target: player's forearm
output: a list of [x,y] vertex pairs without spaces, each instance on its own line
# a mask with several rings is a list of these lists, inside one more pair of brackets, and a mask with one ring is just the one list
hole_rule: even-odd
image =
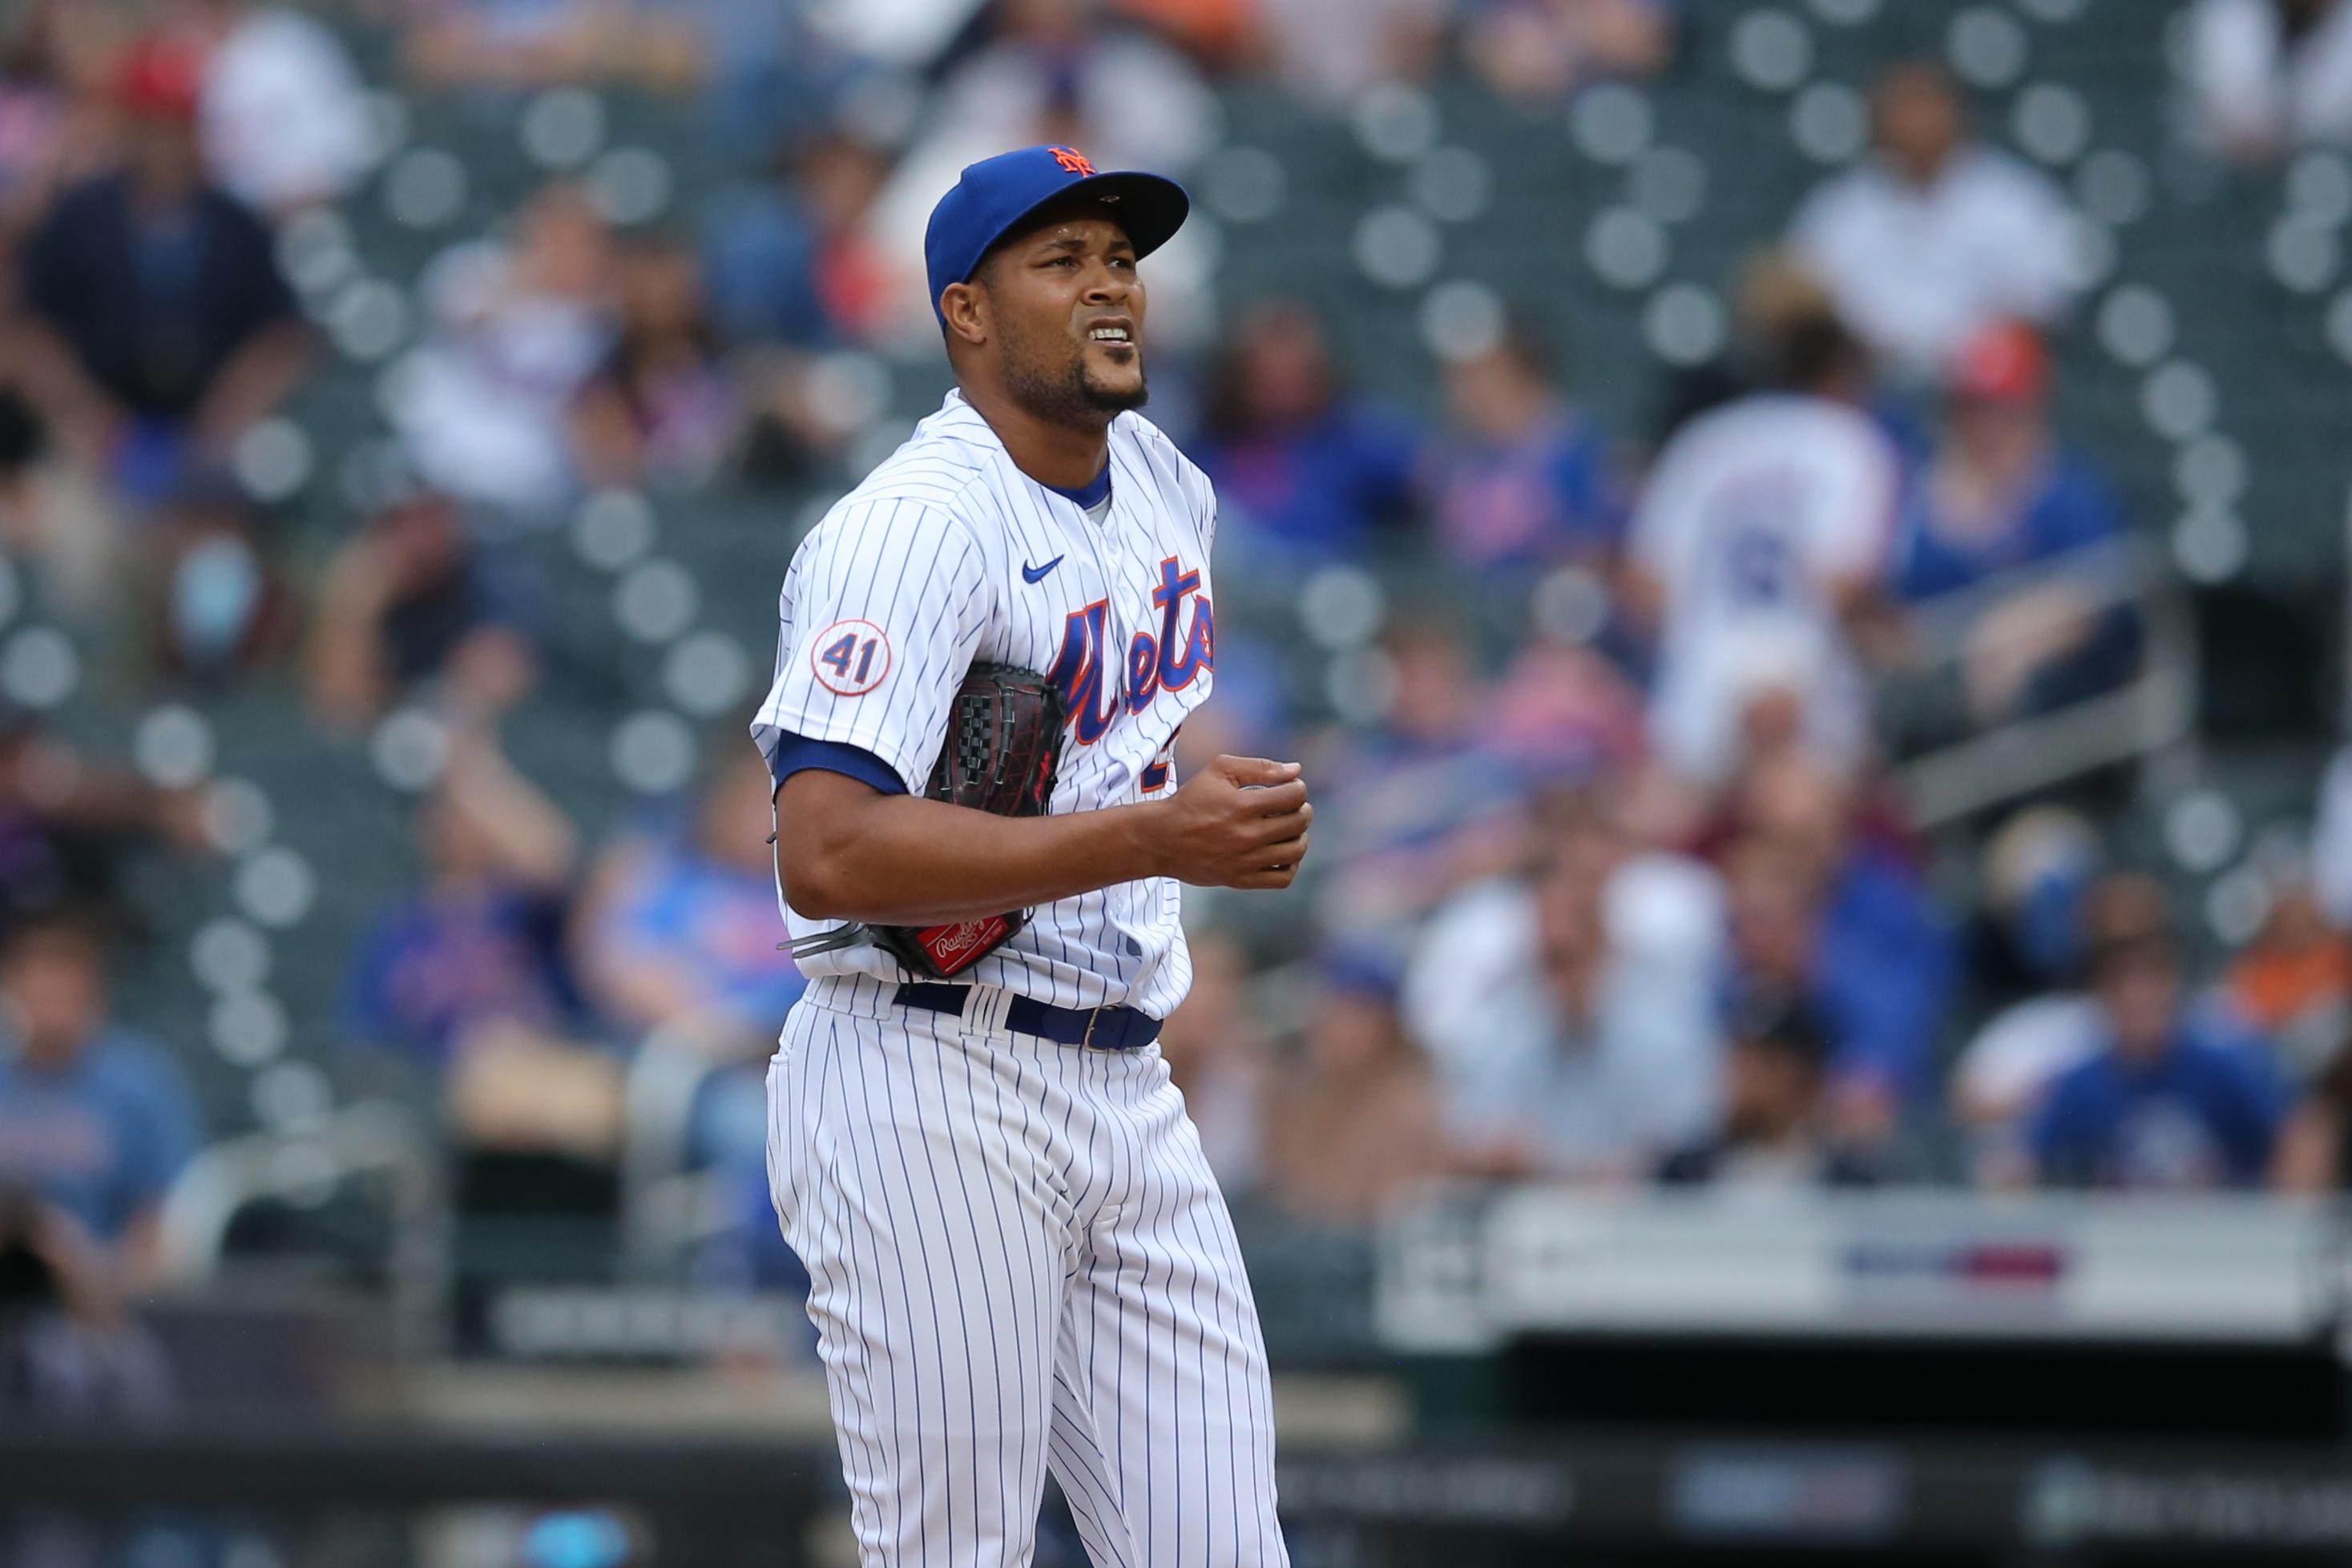
[[871,795],[852,811],[822,813],[814,821],[791,810],[797,777],[787,784],[777,861],[788,904],[804,917],[890,925],[929,925],[979,918],[1044,904],[1157,873],[1148,826],[1151,806],[1129,806],[1035,818],[1005,818],[915,797]]

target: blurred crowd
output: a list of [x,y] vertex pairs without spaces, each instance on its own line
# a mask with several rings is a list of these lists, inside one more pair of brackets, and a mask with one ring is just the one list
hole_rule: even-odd
[[[1164,1040],[1216,1169],[1235,1197],[1344,1229],[1426,1176],[1800,1187],[1921,1180],[2126,1188],[2337,1187],[2352,1176],[2352,760],[2327,782],[2310,863],[2279,866],[2258,934],[2221,956],[2100,832],[2099,793],[2048,789],[1959,825],[1917,821],[1898,768],[2022,726],[2063,724],[2150,678],[2156,574],[2105,467],[2053,417],[2078,288],[2068,193],[1975,132],[1962,87],[1927,60],[1888,64],[1870,88],[1871,149],[1809,193],[1735,279],[1727,350],[1696,371],[1586,366],[1532,300],[1450,339],[1418,405],[1360,389],[1319,299],[1224,297],[1209,254],[1154,258],[1159,418],[1213,476],[1223,504],[1220,692],[1186,746],[1303,758],[1325,815],[1313,881],[1281,910],[1195,899],[1196,986]],[[394,0],[327,12],[234,0],[21,0],[0,36],[0,547],[17,579],[152,692],[281,693],[289,725],[331,746],[413,705],[436,716],[446,756],[412,817],[415,873],[350,953],[339,1017],[298,1021],[351,1081],[418,1098],[475,1171],[540,1160],[610,1175],[646,1060],[691,1063],[682,1155],[740,1216],[707,1258],[713,1271],[789,1272],[763,1216],[759,1065],[801,983],[777,943],[766,774],[750,744],[719,735],[693,784],[599,836],[509,755],[505,726],[544,686],[554,602],[530,541],[598,490],[775,496],[779,578],[796,497],[853,480],[883,409],[859,369],[936,357],[919,284],[922,218],[963,162],[1036,141],[1185,177],[1219,148],[1223,90],[1269,82],[1312,115],[1393,84],[1465,80],[1547,115],[1593,82],[1671,71],[1694,23],[1673,0]],[[125,856],[216,863],[218,802],[82,755],[37,711],[0,711],[0,1176],[27,1279],[72,1256],[81,1300],[157,1278],[159,1206],[205,1138],[184,1064],[110,1006],[109,954],[142,934]],[[593,183],[560,177],[432,258],[415,280],[417,344],[381,402],[393,453],[368,507],[288,515],[256,494],[256,436],[302,411],[332,352],[293,265],[383,159],[389,115],[572,86],[654,97],[728,150],[729,178],[642,222]],[[2352,2],[2193,0],[2179,91],[2184,143],[2260,179],[2298,147],[2352,143]],[[1599,374],[1654,376],[1661,416],[1646,430],[1606,429],[1577,391]],[[1370,616],[1370,645],[1301,675],[1315,627]],[[380,80],[358,65],[353,33],[391,41]]]

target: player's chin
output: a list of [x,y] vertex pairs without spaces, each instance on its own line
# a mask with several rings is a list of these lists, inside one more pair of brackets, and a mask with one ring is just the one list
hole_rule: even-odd
[[1082,383],[1089,399],[1097,406],[1115,413],[1140,409],[1149,402],[1148,385],[1139,353],[1130,348],[1108,351],[1119,357],[1107,359],[1105,350],[1090,350],[1083,369]]

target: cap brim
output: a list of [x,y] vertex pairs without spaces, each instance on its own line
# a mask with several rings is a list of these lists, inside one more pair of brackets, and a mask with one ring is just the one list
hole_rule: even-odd
[[1108,218],[1123,228],[1139,259],[1152,254],[1177,233],[1189,215],[1190,196],[1181,185],[1166,177],[1139,171],[1116,171],[1095,174],[1066,185],[1008,221],[989,242],[988,251],[1033,224],[1039,216],[1066,205],[1102,204]]

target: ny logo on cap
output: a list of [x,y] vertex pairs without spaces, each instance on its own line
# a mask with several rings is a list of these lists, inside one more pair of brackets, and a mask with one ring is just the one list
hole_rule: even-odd
[[1093,177],[1097,172],[1090,161],[1076,149],[1066,146],[1056,146],[1049,149],[1059,166],[1068,172],[1087,177]]

